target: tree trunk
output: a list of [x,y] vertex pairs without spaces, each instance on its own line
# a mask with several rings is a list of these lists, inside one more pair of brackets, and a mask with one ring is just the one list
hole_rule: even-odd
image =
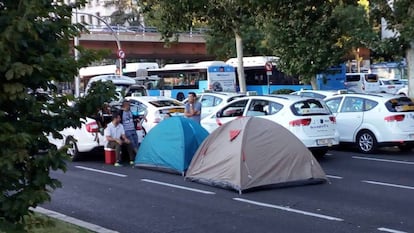
[[241,36],[239,32],[237,31],[235,31],[236,49],[238,64],[237,69],[239,84],[240,92],[242,93],[246,93],[246,85],[244,72],[243,59],[243,44]]
[[406,50],[407,67],[408,73],[408,96],[413,97],[414,97],[414,42],[411,42],[410,44],[410,48]]
[[314,77],[311,77],[310,82],[313,90],[318,90],[318,88],[316,80],[316,76],[312,76]]

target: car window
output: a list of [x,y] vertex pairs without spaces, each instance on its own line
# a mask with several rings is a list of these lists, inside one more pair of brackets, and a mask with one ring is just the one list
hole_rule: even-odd
[[336,113],[338,112],[340,104],[342,100],[342,97],[336,97],[338,98],[334,98],[326,101],[326,105],[327,105],[331,112]]
[[385,103],[386,108],[391,112],[414,112],[414,103],[410,98],[406,97],[399,97],[391,99]]
[[362,98],[356,97],[345,97],[343,104],[341,108],[341,112],[358,112],[363,111],[363,104],[364,102]]
[[204,95],[201,98],[200,102],[202,105],[202,107],[213,107],[214,105],[214,96]]
[[364,111],[368,111],[372,109],[378,105],[378,102],[372,100],[366,99],[364,99],[365,102]]
[[149,101],[150,104],[156,107],[160,107],[177,106],[182,106],[184,105],[180,102],[175,100],[157,100],[153,101]]
[[255,99],[257,100],[252,100],[250,103],[249,108],[246,115],[249,116],[262,116],[267,115],[267,111],[265,110],[265,106],[267,110],[268,109],[269,101],[263,100],[259,100]]
[[265,106],[265,111],[267,111],[267,115],[273,115],[279,112],[283,107],[283,105],[282,104],[270,101],[268,107],[268,108],[267,110]]
[[232,103],[224,108],[219,112],[219,117],[233,117],[242,116],[247,104],[248,100],[241,100],[233,103]]
[[147,106],[146,106],[142,103],[138,101],[130,99],[130,110],[134,116],[145,115],[146,115],[147,110]]
[[215,97],[214,99],[214,103],[213,106],[216,106],[223,102],[223,99],[219,97]]
[[229,98],[228,98],[227,102],[230,102],[234,100],[245,96],[246,95],[236,95],[234,96],[233,96]]
[[375,74],[365,74],[365,78],[366,82],[377,82],[378,80],[378,76]]
[[361,78],[359,74],[357,75],[346,75],[346,82],[356,82],[360,81]]
[[302,96],[314,98],[324,99],[326,96],[324,95],[312,92],[302,92],[300,95]]
[[299,101],[291,105],[291,109],[294,115],[298,116],[313,115],[329,115],[330,113],[329,109],[319,100],[315,99],[306,99],[308,100]]

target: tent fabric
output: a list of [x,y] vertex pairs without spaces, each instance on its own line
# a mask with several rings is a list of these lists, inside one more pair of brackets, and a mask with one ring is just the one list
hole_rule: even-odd
[[315,181],[323,182],[327,180],[326,175],[313,155],[301,141],[287,129],[276,123],[266,119],[254,117],[242,117],[229,122],[223,125],[217,129],[206,138],[195,154],[186,174],[186,179],[203,183],[234,189],[240,192],[244,190],[262,186],[298,183],[315,183]]
[[193,120],[182,117],[177,117],[173,116],[162,121],[147,134],[141,144],[136,156],[135,161],[135,166],[158,168],[161,170],[168,170],[180,173],[185,172],[189,165],[192,158],[199,146],[208,135],[208,132],[198,123]]

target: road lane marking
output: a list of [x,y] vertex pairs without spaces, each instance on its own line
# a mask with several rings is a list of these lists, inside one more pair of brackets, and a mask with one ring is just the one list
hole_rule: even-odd
[[233,198],[233,200],[239,201],[255,205],[271,208],[277,209],[290,212],[296,213],[309,216],[320,218],[328,220],[337,221],[344,221],[343,219],[326,215],[319,214],[295,209],[288,207],[281,206],[270,204],[265,203],[261,202],[252,201],[247,199],[239,198]]
[[412,186],[408,186],[395,184],[389,183],[380,182],[374,181],[364,180],[361,182],[372,184],[386,186],[399,188],[408,189],[414,190],[414,187]]
[[176,185],[168,183],[157,181],[149,179],[141,179],[141,181],[157,184],[161,185],[175,188],[179,189],[183,189],[184,190],[196,192],[204,194],[215,194],[215,192],[212,192],[199,189],[191,188],[183,186]]
[[397,160],[380,159],[376,158],[362,157],[356,156],[351,157],[355,159],[367,160],[383,162],[387,162],[394,163],[403,164],[414,165],[414,162],[401,161]]
[[377,230],[386,232],[395,233],[407,233],[407,232],[396,230],[388,228],[380,227],[382,228],[377,228]]
[[81,166],[74,166],[77,168],[90,171],[106,174],[120,177],[127,177],[127,175],[122,174],[118,173],[110,172],[102,170],[100,170],[92,168]]
[[329,178],[338,179],[343,179],[343,177],[331,175],[325,175]]

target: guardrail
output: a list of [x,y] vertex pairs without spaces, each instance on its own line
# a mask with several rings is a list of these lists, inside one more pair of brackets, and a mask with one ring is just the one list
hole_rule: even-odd
[[[113,31],[119,33],[143,33],[141,34],[148,33],[159,33],[158,29],[155,27],[130,26],[115,25],[110,28],[109,28],[105,25],[84,25],[87,30],[91,33],[110,33]],[[207,28],[194,28],[187,32],[180,32],[180,34],[191,34],[189,35],[196,34],[201,35],[206,33],[209,29]]]

